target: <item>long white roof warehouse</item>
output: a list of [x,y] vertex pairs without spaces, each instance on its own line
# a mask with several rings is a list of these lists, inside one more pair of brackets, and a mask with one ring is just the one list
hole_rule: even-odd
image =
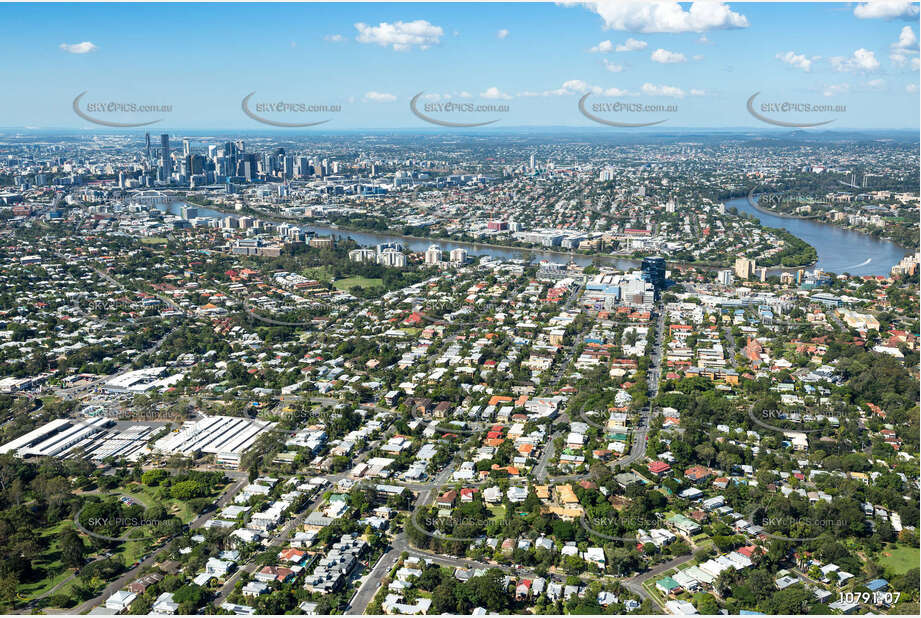
[[238,417],[210,416],[197,421],[184,423],[182,429],[155,442],[154,448],[165,452],[187,454],[199,452],[206,453],[244,453],[262,433],[276,425],[274,423]]

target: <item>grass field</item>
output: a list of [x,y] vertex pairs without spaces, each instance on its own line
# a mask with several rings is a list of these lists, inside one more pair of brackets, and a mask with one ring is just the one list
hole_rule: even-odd
[[325,266],[319,266],[315,267],[312,267],[302,270],[300,274],[309,279],[325,282],[331,281],[333,277],[330,267]]
[[184,502],[172,499],[161,500],[157,498],[157,490],[140,484],[133,484],[120,494],[130,496],[146,506],[152,506],[157,504],[161,504],[166,507],[169,513],[181,519],[183,523],[188,523],[193,519],[193,515],[189,509],[188,505]]
[[31,599],[47,591],[71,575],[72,571],[64,567],[60,559],[59,539],[61,531],[66,527],[72,527],[72,523],[68,519],[41,531],[41,537],[49,542],[48,549],[33,561],[33,567],[45,570],[46,576],[38,581],[20,584],[17,589],[17,593],[20,599]]
[[918,567],[921,553],[918,548],[905,545],[893,544],[886,547],[880,554],[879,562],[886,569],[896,575],[900,575],[905,573],[912,568]]
[[381,278],[369,278],[358,276],[336,280],[333,284],[338,290],[349,290],[356,286],[360,286],[365,289],[373,287],[382,286],[383,282]]
[[141,239],[141,244],[148,244],[152,245],[159,244],[166,244],[168,241],[168,239],[163,237],[146,237]]

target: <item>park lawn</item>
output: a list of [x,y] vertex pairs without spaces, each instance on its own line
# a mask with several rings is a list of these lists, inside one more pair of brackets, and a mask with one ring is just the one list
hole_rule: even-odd
[[333,280],[333,275],[331,269],[326,266],[318,266],[316,267],[309,267],[300,272],[306,278],[323,282],[327,282]]
[[122,544],[122,549],[119,553],[123,563],[126,567],[130,567],[146,553],[149,545],[154,539],[140,539],[126,542]]
[[505,506],[499,506],[495,507],[487,507],[492,514],[490,518],[491,521],[496,521],[500,522],[504,520],[506,510]]
[[141,484],[132,484],[119,495],[127,495],[137,500],[144,505],[149,506],[160,504],[166,507],[169,513],[178,517],[183,523],[187,523],[191,522],[195,515],[190,510],[188,504],[183,501],[170,498],[163,500],[157,498],[156,488],[152,488]]
[[919,548],[900,544],[893,544],[887,546],[881,551],[879,561],[882,566],[896,575],[900,575],[905,573],[910,569],[918,566],[921,555]]
[[353,287],[360,286],[365,289],[373,287],[382,287],[384,281],[380,278],[368,278],[360,276],[354,276],[334,281],[333,284],[338,290],[351,290]]
[[141,244],[148,244],[152,245],[157,244],[157,245],[162,244],[166,244],[168,241],[168,239],[164,237],[145,237],[141,239]]
[[40,580],[21,584],[17,587],[17,593],[21,599],[31,599],[47,591],[71,575],[72,571],[64,566],[61,561],[59,543],[60,535],[64,528],[73,526],[71,520],[64,520],[43,530],[40,536],[46,540],[50,540],[48,548],[37,558],[33,562],[33,567],[44,569],[47,575]]
[[[713,540],[705,534],[693,537],[692,541],[694,545],[695,551],[702,549],[708,549],[714,546]],[[702,536],[702,539],[698,538]]]

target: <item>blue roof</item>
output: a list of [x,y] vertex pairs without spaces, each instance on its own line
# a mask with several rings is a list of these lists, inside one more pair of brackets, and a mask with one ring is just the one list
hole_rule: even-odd
[[764,613],[756,611],[750,610],[740,610],[739,614],[742,615],[765,615]]
[[883,579],[874,579],[866,584],[866,588],[872,592],[878,591],[888,586],[887,580]]

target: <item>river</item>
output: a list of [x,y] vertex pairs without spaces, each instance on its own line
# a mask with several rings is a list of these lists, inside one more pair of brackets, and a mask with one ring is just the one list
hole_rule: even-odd
[[[563,264],[567,264],[571,260],[582,267],[591,265],[596,256],[590,256],[560,252],[549,252],[536,249],[525,249],[505,248],[487,244],[449,241],[451,240],[407,238],[398,235],[368,231],[345,230],[327,225],[298,225],[300,229],[320,235],[352,239],[361,246],[374,246],[380,244],[397,242],[413,252],[423,252],[433,244],[438,245],[443,251],[448,252],[456,248],[463,248],[472,256],[488,256],[508,260],[515,259],[526,260],[545,260]],[[599,255],[597,257],[601,263],[623,270],[635,269],[641,264],[641,260],[624,259],[613,256]],[[199,216],[222,218],[229,215],[209,208],[188,204],[198,209]],[[187,204],[175,202],[159,208],[175,215],[180,215],[182,206]],[[241,214],[237,216],[258,216]]]
[[[785,229],[815,247],[818,255],[817,267],[829,272],[839,273],[848,272],[853,275],[887,275],[890,268],[908,252],[891,242],[877,239],[864,234],[813,221],[780,217],[754,209],[745,197],[726,201],[726,206],[754,215],[766,226]],[[314,234],[351,238],[361,246],[370,246],[397,241],[413,252],[423,252],[432,244],[437,244],[445,251],[463,247],[472,256],[490,256],[501,259],[544,260],[565,264],[572,260],[581,267],[591,265],[595,257],[575,254],[571,255],[537,250],[521,250],[476,243],[462,243],[437,239],[417,239],[379,232],[345,230],[325,225],[304,225],[298,227]],[[599,262],[623,270],[635,269],[641,261],[607,256],[598,256]],[[223,218],[226,214],[209,208],[192,205],[196,207],[200,216]],[[183,203],[175,202],[159,208],[179,216]]]
[[782,217],[755,209],[745,197],[726,201],[726,207],[736,207],[739,211],[754,215],[764,226],[784,229],[813,246],[816,250],[818,257],[817,267],[827,272],[840,273],[846,272],[852,275],[888,275],[891,267],[900,261],[909,251],[889,241],[875,238],[868,235],[832,225],[811,220]]

